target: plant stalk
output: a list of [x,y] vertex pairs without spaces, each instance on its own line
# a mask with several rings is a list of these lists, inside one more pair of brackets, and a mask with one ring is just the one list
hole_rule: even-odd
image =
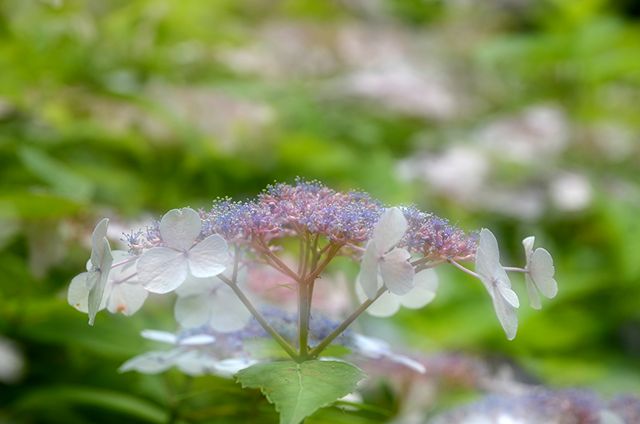
[[320,353],[337,337],[344,332],[353,321],[359,316],[387,290],[383,285],[378,291],[373,299],[369,299],[364,302],[332,332],[309,352],[309,356],[312,358],[317,358]]

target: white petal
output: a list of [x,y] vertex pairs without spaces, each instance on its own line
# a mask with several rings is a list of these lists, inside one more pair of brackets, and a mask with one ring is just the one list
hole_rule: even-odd
[[528,295],[531,307],[538,310],[541,309],[541,304],[540,297],[534,283],[533,282],[528,274],[525,274],[525,282]]
[[379,275],[378,259],[376,251],[375,242],[371,241],[366,246],[365,251],[362,258],[360,272],[357,278],[357,286],[361,287],[366,296],[371,299],[374,298],[378,290],[381,286]]
[[496,284],[496,288],[498,292],[509,304],[515,308],[519,308],[519,300],[516,293],[512,290],[510,286],[501,281]]
[[[394,315],[400,308],[400,304],[399,297],[386,291],[370,306],[366,310],[368,314],[378,317],[388,317]],[[360,301],[365,301],[367,297],[360,285],[356,285],[356,294]]]
[[524,239],[523,239],[522,243],[525,251],[525,255],[526,261],[528,266],[531,256],[533,252],[533,247],[535,242],[535,238],[534,236],[530,236]]
[[220,279],[216,277],[198,278],[191,275],[188,275],[182,285],[175,290],[176,294],[181,297],[192,296],[205,295],[209,293],[220,285],[225,284]]
[[545,297],[552,298],[556,296],[558,290],[557,283],[554,278],[555,270],[552,258],[548,251],[542,248],[537,248],[532,255],[529,267],[530,276],[538,289]]
[[214,330],[221,332],[231,332],[239,330],[245,327],[250,320],[251,314],[244,305],[237,297],[231,288],[225,285],[220,287],[213,293],[209,296],[209,300],[211,311],[211,317],[209,323]]
[[483,228],[480,233],[479,238],[479,242],[476,254],[475,268],[477,273],[486,278],[492,279],[498,267],[501,268],[499,261],[499,252],[497,240],[491,231]]
[[158,351],[152,352],[148,352],[133,358],[127,361],[119,368],[119,372],[136,371],[148,374],[156,374],[165,371],[173,366],[178,356],[178,352],[174,350],[163,352]]
[[358,352],[364,356],[373,359],[385,358],[389,360],[406,366],[420,373],[424,373],[426,371],[424,366],[420,363],[404,355],[397,354],[392,351],[387,343],[381,340],[364,336],[357,333],[354,337],[354,341]]
[[156,330],[144,330],[141,332],[141,336],[146,339],[165,343],[172,344],[172,345],[177,343],[177,337],[172,333]]
[[396,363],[400,364],[417,372],[421,374],[425,374],[426,370],[425,366],[421,363],[407,356],[391,352],[390,351],[386,358]]
[[232,358],[219,361],[217,361],[214,365],[215,374],[227,378],[232,376],[241,370],[249,367],[259,362],[254,360],[243,358]]
[[373,359],[377,359],[385,352],[389,351],[390,348],[388,343],[382,340],[375,338],[369,337],[359,334],[354,334],[354,342],[358,352],[365,356]]
[[114,262],[117,263],[129,258],[133,258],[133,257],[128,251],[122,250],[113,250],[111,251]]
[[197,212],[190,208],[184,208],[182,209],[173,209],[166,213],[161,220],[159,227],[161,237],[168,247],[178,250],[185,251],[191,248],[194,242],[199,235],[201,230],[202,224],[200,217]]
[[405,295],[400,298],[401,305],[410,309],[418,309],[424,307],[435,298],[438,285],[438,276],[434,269],[426,269],[417,273],[414,279],[415,283],[415,287]]
[[408,262],[409,254],[405,249],[395,248],[385,255],[379,264],[380,268],[380,272],[384,284],[391,293],[398,295],[403,295],[407,293],[413,288],[415,271],[412,265]]
[[130,316],[139,310],[143,305],[148,296],[148,292],[142,285],[125,282],[113,285],[108,298],[107,307],[110,313],[121,313],[127,316]]
[[90,272],[83,272],[73,278],[69,286],[67,296],[68,303],[76,309],[87,314],[88,310],[88,298],[90,286],[88,279]]
[[107,230],[109,227],[109,218],[102,218],[96,225],[91,236],[91,250],[97,250],[101,248],[99,245],[103,238],[107,238]]
[[154,293],[167,293],[175,289],[181,285],[187,277],[188,271],[188,261],[185,253],[168,248],[160,247],[150,249],[143,254],[137,262],[138,278],[147,290]]
[[98,259],[98,263],[93,263],[94,267],[96,267],[96,271],[90,273],[89,280],[95,279],[95,283],[90,281],[91,285],[88,297],[88,306],[89,324],[93,326],[96,315],[103,305],[110,270],[113,260],[110,250],[109,244],[105,237],[97,244],[102,245]]
[[377,253],[380,255],[386,252],[399,243],[408,228],[408,224],[401,209],[396,207],[392,207],[385,210],[381,217],[374,227],[372,240],[376,243]]
[[211,317],[211,306],[209,303],[210,299],[209,296],[200,295],[196,296],[179,297],[176,301],[174,310],[176,319],[182,327],[189,328],[198,327],[208,323]]
[[177,358],[176,363],[177,368],[182,372],[188,375],[197,376],[204,374],[214,369],[217,360],[203,352],[195,350],[191,350],[183,353]]
[[109,220],[107,218],[103,218],[96,226],[93,231],[92,236],[92,252],[91,257],[92,263],[96,266],[100,261],[99,257],[104,254],[103,250],[105,245],[101,241],[106,238]]
[[199,346],[208,345],[214,343],[216,339],[213,335],[205,334],[197,334],[189,336],[179,339],[179,345],[184,346]]
[[513,340],[516,335],[518,322],[517,318],[516,309],[511,305],[501,296],[496,293],[496,295],[492,296],[493,304],[497,317],[507,336],[508,340]]
[[193,276],[201,278],[215,276],[223,272],[229,263],[231,258],[226,241],[220,236],[216,234],[206,238],[193,247],[188,253],[190,270]]
[[131,255],[129,252],[121,250],[112,250],[111,252],[113,259],[113,264],[121,264],[111,270],[110,276],[110,280],[117,281],[136,272],[136,264],[137,256]]

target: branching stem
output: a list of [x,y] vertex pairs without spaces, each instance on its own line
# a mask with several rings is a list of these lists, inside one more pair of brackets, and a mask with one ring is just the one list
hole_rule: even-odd
[[292,346],[269,324],[258,310],[254,306],[244,293],[238,286],[235,281],[233,281],[221,274],[217,276],[232,289],[239,299],[251,313],[256,320],[274,339],[293,360],[298,360],[298,354]]
[[309,352],[309,356],[312,358],[316,358],[331,342],[341,334],[372,304],[383,294],[387,291],[386,287],[381,287],[378,291],[373,299],[369,299],[364,302],[332,332]]

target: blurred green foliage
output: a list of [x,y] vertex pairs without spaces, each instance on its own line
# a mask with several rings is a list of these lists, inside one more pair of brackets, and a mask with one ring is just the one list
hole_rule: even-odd
[[[257,392],[245,391],[234,383],[213,377],[189,379],[173,371],[159,377],[116,373],[122,361],[151,347],[139,338],[141,328],[173,329],[169,305],[156,301],[132,318],[101,315],[95,328],[65,303],[65,287],[89,257],[85,237],[101,215],[127,222],[180,206],[206,207],[216,196],[251,197],[273,180],[290,181],[296,176],[319,179],[336,188],[366,190],[386,202],[415,203],[469,229],[486,226],[498,233],[508,262],[520,262],[522,237],[534,233],[555,256],[560,293],[541,313],[522,306],[519,335],[513,343],[504,339],[482,287],[449,270],[442,271],[438,301],[418,312],[402,312],[391,321],[363,320],[360,326],[429,353],[450,349],[490,357],[508,357],[544,383],[563,386],[588,386],[609,393],[640,390],[640,110],[640,30],[636,2],[491,0],[487,2],[397,1],[162,1],[4,0],[0,10],[0,334],[15,343],[25,362],[23,376],[12,384],[0,382],[0,423],[168,422],[175,415],[179,422],[271,422],[276,414]],[[543,156],[527,166],[495,157],[490,167],[500,182],[540,185],[550,171],[572,170],[587,176],[593,191],[591,203],[576,212],[550,208],[533,221],[470,206],[415,180],[406,183],[398,172],[399,161],[426,152],[442,152],[488,122],[544,102],[561,108],[570,128],[569,145],[550,165]],[[377,45],[387,37],[391,56],[408,49],[416,61],[427,59],[443,66],[463,96],[447,119],[387,107],[398,100],[363,99],[347,93],[342,78],[369,58],[342,38],[365,28],[378,36],[363,43]],[[376,406],[355,411],[330,408],[319,412],[307,422],[383,422],[401,408],[402,396],[381,385],[364,402]],[[629,135],[622,154],[608,156],[602,151],[616,140],[597,141],[592,130],[604,126]]]

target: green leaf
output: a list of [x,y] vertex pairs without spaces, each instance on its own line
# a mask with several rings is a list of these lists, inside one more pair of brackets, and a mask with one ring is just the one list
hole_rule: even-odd
[[353,365],[345,362],[312,360],[301,363],[290,361],[284,361],[258,364],[240,371],[236,376],[237,381],[244,387],[260,389],[270,402],[274,404],[280,415],[280,424],[297,424],[320,408],[328,405],[355,390],[357,384],[365,375],[360,369]]
[[18,151],[20,157],[25,167],[38,177],[49,184],[53,189],[55,193],[73,200],[80,201],[87,201],[92,196],[94,189],[93,184],[88,181],[83,177],[73,172],[70,168],[48,156],[43,152],[32,148],[22,147]]
[[141,421],[158,424],[167,422],[167,413],[159,406],[146,400],[124,393],[92,387],[78,386],[50,386],[28,392],[14,404],[14,409],[18,411],[46,411],[62,404],[69,405],[83,405],[101,408],[122,414],[125,416],[135,418]]

